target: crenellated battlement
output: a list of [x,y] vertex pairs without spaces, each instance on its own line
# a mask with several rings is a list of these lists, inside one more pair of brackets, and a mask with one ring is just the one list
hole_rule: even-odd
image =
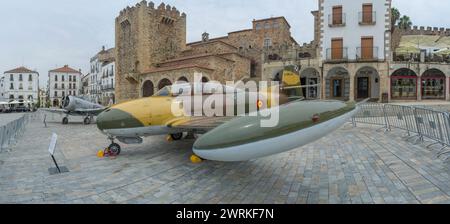
[[148,2],[144,0],[139,3],[138,2],[135,6],[129,7],[129,6],[124,9],[120,11],[120,16],[117,18],[131,15],[140,10],[148,11],[156,14],[166,16],[176,20],[182,18],[186,18],[186,14],[184,12],[180,12],[176,7],[173,7],[164,3],[162,3],[157,7],[155,9],[155,4],[152,2]]
[[404,35],[435,35],[446,36],[450,36],[450,28],[436,27],[415,26],[414,26],[412,26],[405,30],[401,30],[403,36]]
[[186,48],[186,14],[181,12],[175,7],[162,3],[158,6],[153,3],[144,0],[132,6],[127,7],[121,11],[115,21],[116,57],[116,90],[118,98],[135,98],[139,97],[138,91],[139,83],[138,75],[155,67],[158,63],[177,56]]

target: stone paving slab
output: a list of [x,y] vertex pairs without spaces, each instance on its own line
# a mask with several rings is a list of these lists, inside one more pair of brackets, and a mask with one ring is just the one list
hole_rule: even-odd
[[[298,203],[325,204],[381,204],[450,203],[450,164],[441,159],[436,158],[436,152],[406,141],[403,137],[406,133],[396,130],[386,133],[376,131],[377,127],[363,126],[354,129],[349,124],[330,135],[310,145],[282,154],[246,162],[226,163],[207,161],[200,164],[193,164],[189,161],[193,141],[166,142],[164,136],[147,137],[142,145],[123,145],[123,153],[115,159],[96,157],[97,151],[108,145],[108,141],[97,129],[95,125],[83,126],[81,118],[71,118],[72,123],[66,126],[60,125],[61,116],[49,115],[47,119],[48,128],[45,128],[41,117],[31,122],[23,136],[11,152],[0,153],[0,203],[84,203],[88,204],[105,203],[163,203],[167,204],[194,203],[222,204],[233,203],[261,203],[294,204]],[[60,175],[50,176],[47,169],[53,165],[47,151],[52,132],[59,134],[56,157],[61,164],[68,167],[71,172]]]

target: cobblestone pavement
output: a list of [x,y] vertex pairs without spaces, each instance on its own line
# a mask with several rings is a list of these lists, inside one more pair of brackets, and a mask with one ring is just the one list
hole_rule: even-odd
[[[450,203],[450,165],[442,160],[435,157],[436,153],[428,150],[424,147],[407,142],[402,137],[404,132],[394,131],[386,134],[368,126],[353,129],[350,124],[317,142],[290,152],[252,161],[235,163],[226,163],[207,161],[200,164],[192,164],[189,160],[193,141],[166,142],[163,136],[146,138],[143,145],[131,146],[123,146],[123,153],[115,159],[96,157],[96,152],[108,144],[106,138],[97,130],[95,125],[84,126],[80,118],[66,127],[61,125],[59,116],[55,116],[54,122],[49,122],[46,129],[40,120],[31,121],[25,134],[11,152],[0,154],[0,203],[7,203],[314,203]],[[47,151],[52,131],[59,135],[56,157],[59,162],[70,169],[69,173],[50,176],[47,169],[53,165]]]

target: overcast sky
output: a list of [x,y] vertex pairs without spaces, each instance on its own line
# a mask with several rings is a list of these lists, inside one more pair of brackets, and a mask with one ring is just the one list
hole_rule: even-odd
[[[47,79],[48,70],[67,64],[76,69],[81,68],[85,75],[88,71],[90,58],[100,50],[102,45],[109,47],[114,47],[114,20],[122,8],[133,5],[141,1],[131,0],[24,0],[17,1],[9,0],[1,0],[0,5],[0,20],[3,24],[0,33],[0,71],[3,72],[23,65],[40,73],[41,79],[40,86],[44,86]],[[199,40],[203,32],[209,32],[211,37],[223,36],[232,31],[251,28],[251,20],[275,16],[285,16],[291,24],[293,36],[299,43],[308,42],[313,39],[313,18],[310,12],[317,9],[317,0],[169,0],[163,1],[187,14],[187,29],[188,41],[194,41]],[[450,2],[443,0],[393,0],[394,4],[402,13],[411,16],[414,25],[450,27],[450,17],[445,16],[450,12]],[[162,1],[156,0],[154,5],[159,5]]]

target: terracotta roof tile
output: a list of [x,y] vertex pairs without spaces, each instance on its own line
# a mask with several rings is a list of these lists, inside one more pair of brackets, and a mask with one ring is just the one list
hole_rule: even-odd
[[76,70],[71,68],[67,65],[66,65],[63,67],[48,71],[51,72],[66,73],[76,73],[81,74],[80,72]]
[[22,67],[17,68],[4,72],[7,73],[38,73],[35,71],[33,71],[27,68],[22,66]]

